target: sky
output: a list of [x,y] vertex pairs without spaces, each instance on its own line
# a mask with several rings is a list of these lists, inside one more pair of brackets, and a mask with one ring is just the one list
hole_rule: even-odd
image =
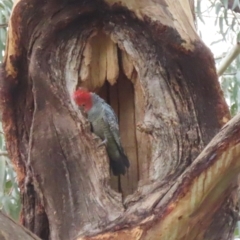
[[[216,8],[211,8],[210,4],[211,4],[209,0],[202,0],[201,7],[202,17],[205,23],[205,25],[203,22],[198,19],[197,23],[198,31],[198,32],[202,38],[202,39],[206,45],[210,48],[214,55],[214,57],[218,57],[227,52],[231,49],[236,41],[236,33],[235,33],[231,31],[228,32],[226,41],[220,41],[219,43],[213,44],[211,44],[215,41],[223,39],[222,34],[219,33],[219,20],[220,22],[219,18],[216,24]],[[223,23],[223,27],[224,31],[228,28],[224,21]],[[233,17],[230,12],[228,18],[230,19],[230,23],[233,18]]]

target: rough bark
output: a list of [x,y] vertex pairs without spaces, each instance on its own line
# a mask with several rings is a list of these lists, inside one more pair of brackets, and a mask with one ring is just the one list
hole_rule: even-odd
[[[17,172],[23,203],[22,221],[24,225],[44,239],[173,239],[222,239],[231,239],[237,217],[234,213],[237,203],[235,193],[237,176],[239,172],[239,116],[231,122],[209,143],[230,117],[218,81],[212,55],[196,34],[189,1],[161,0],[163,1],[116,1],[112,0],[100,1],[59,1],[21,0],[16,3],[10,22],[8,43],[5,60],[2,69],[2,85],[1,90],[4,128],[9,153]],[[89,125],[84,116],[77,108],[72,99],[72,92],[80,85],[97,92],[107,100],[117,111],[123,145],[130,159],[131,165],[128,175],[118,179],[110,176],[108,160],[104,148],[97,148],[98,142],[90,131]]]

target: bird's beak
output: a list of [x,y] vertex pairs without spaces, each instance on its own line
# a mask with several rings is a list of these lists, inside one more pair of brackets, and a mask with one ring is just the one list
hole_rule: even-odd
[[86,113],[85,107],[83,106],[79,106],[79,108],[81,111]]

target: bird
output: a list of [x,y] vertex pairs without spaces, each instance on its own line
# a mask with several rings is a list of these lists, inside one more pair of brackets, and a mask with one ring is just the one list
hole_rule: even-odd
[[87,115],[88,120],[91,125],[92,132],[99,137],[102,141],[98,147],[105,145],[106,149],[110,162],[110,167],[112,171],[115,176],[124,175],[127,169],[130,165],[128,158],[124,152],[121,142],[120,137],[118,120],[116,115],[114,111],[110,105],[105,102],[102,98],[95,93],[91,92],[86,89],[82,88],[78,88],[73,94],[73,98],[78,107],[84,111]]

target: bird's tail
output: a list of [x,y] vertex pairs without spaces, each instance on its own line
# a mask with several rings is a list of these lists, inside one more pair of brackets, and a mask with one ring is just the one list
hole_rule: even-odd
[[126,155],[123,153],[116,159],[110,159],[110,166],[114,175],[117,176],[121,174],[124,175],[126,172],[126,168],[129,168],[130,164],[128,159]]

